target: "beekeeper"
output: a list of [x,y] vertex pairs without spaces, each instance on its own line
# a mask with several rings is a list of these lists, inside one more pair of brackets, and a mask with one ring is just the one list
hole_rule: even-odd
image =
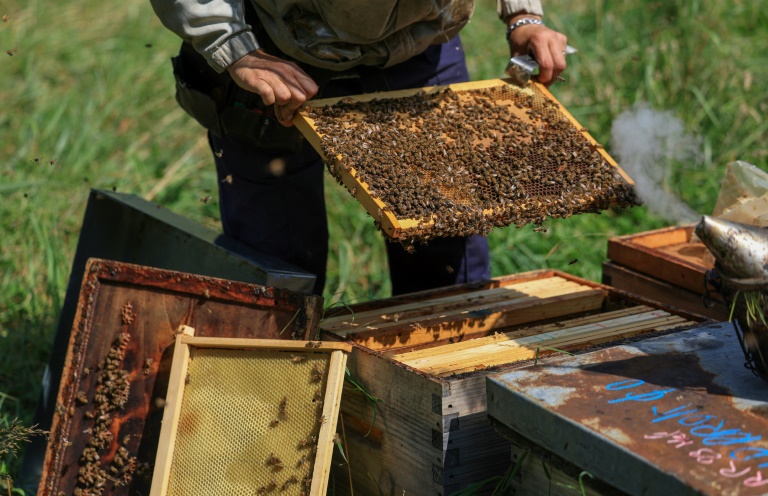
[[[323,164],[317,153],[304,141],[291,122],[297,108],[310,99],[465,82],[469,79],[459,32],[471,18],[475,2],[468,0],[341,1],[299,0],[284,2],[274,0],[151,0],[154,10],[165,25],[184,40],[180,54],[173,60],[177,86],[177,99],[182,107],[206,128],[218,172],[221,216],[225,234],[316,275],[315,293],[321,294],[325,281],[328,233],[323,191]],[[490,278],[488,242],[483,236],[438,238],[408,254],[399,243],[386,243],[393,295]],[[565,69],[566,36],[545,27],[540,0],[497,0],[497,12],[506,26],[506,38],[512,55],[532,53],[540,64],[539,80],[548,85]]]

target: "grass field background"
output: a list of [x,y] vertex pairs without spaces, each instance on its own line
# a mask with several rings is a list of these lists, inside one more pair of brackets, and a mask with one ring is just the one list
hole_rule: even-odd
[[[93,2],[82,0],[0,0],[0,233],[0,428],[16,416],[29,423],[58,317],[89,189],[101,188],[136,194],[218,230],[217,181],[202,129],[175,106],[169,60],[178,49],[178,40],[160,25],[147,1]],[[617,116],[643,101],[654,110],[671,112],[689,132],[701,138],[701,161],[661,160],[666,172],[659,186],[702,214],[712,211],[725,165],[737,158],[768,169],[768,15],[760,2],[734,0],[648,2],[639,0],[619,2],[550,0],[546,4],[548,24],[565,33],[579,52],[570,58],[565,83],[555,85],[552,92],[610,153],[612,123]],[[490,234],[494,276],[552,266],[597,281],[609,237],[661,227],[676,221],[649,214],[644,207],[627,211],[581,216],[550,222],[548,233],[534,233],[530,227],[499,229]],[[352,302],[387,296],[389,288],[383,244],[366,212],[339,186],[328,180],[326,191],[332,239],[326,302]],[[495,18],[494,2],[482,0],[463,36],[472,79],[500,77],[508,56],[501,23]],[[6,470],[13,475],[18,461],[5,454]]]

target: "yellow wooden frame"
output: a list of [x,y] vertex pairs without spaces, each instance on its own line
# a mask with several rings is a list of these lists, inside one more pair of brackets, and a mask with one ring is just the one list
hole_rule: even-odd
[[[358,178],[356,169],[337,166],[342,160],[341,156],[327,157],[323,151],[322,140],[323,132],[317,128],[314,120],[310,117],[306,109],[333,105],[344,99],[351,99],[358,102],[366,102],[375,99],[410,97],[420,93],[428,95],[448,89],[458,92],[484,89],[505,86],[522,94],[534,95],[533,86],[546,98],[554,102],[563,116],[568,119],[595,148],[608,164],[615,168],[622,178],[630,185],[635,184],[616,162],[576,120],[544,85],[535,82],[523,87],[516,85],[509,79],[492,79],[447,85],[402,90],[314,100],[308,102],[297,112],[294,123],[313,147],[327,164],[331,164],[337,172],[342,183],[374,219],[378,219],[381,229],[387,236],[396,239],[408,237],[409,233],[422,223],[416,219],[400,219],[387,209],[382,201],[371,194],[369,185]],[[493,210],[486,210],[484,215],[493,215]]]
[[192,348],[266,351],[327,352],[331,355],[327,374],[325,378],[326,386],[322,414],[327,420],[320,427],[309,496],[324,496],[327,487],[333,448],[333,442],[339,410],[347,356],[353,347],[346,343],[207,337],[194,337],[194,329],[185,326],[177,335],[169,381],[164,413],[150,495],[155,496],[166,496],[172,468],[173,456],[184,394],[185,381]]

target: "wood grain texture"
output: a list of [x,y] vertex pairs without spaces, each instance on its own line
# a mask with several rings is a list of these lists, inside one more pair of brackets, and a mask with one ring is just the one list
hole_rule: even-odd
[[703,294],[705,285],[705,272],[714,267],[714,259],[702,242],[692,238],[694,225],[676,226],[647,232],[612,238],[608,240],[607,256],[613,263],[698,294]]
[[160,434],[151,487],[150,496],[166,496],[171,469],[176,436],[183,399],[184,383],[187,372],[190,354],[189,347],[183,341],[184,336],[192,335],[194,330],[187,328],[177,335],[173,357],[173,363],[170,374],[163,417],[163,428]]

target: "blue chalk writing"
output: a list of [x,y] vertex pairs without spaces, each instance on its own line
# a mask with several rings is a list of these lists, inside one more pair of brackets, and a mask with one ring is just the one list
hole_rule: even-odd
[[645,381],[639,380],[623,380],[625,381],[620,381],[608,384],[605,389],[612,390],[619,390],[633,388],[645,384]]
[[648,393],[636,394],[629,391],[625,397],[607,401],[610,404],[618,403],[626,401],[637,401],[644,402],[657,400],[662,398],[666,394],[670,392],[675,391],[675,389],[668,389],[666,390],[661,390],[653,391]]
[[[735,450],[730,453],[730,457],[734,459],[738,459],[737,454],[744,452],[748,452],[755,453],[750,455],[743,458],[743,461],[748,461],[754,459],[768,457],[768,449],[764,448],[748,447],[740,448]],[[758,468],[768,468],[768,462],[765,462],[758,465]]]

